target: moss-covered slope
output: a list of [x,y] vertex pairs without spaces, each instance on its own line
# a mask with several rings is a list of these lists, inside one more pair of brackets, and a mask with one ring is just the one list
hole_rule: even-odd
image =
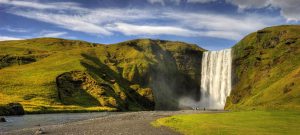
[[300,26],[277,26],[260,30],[247,36],[236,45],[233,48],[234,55],[233,56],[234,78],[233,89],[230,96],[227,101],[226,108],[229,109],[235,109],[239,108],[248,109],[258,108],[267,109],[300,109],[300,33]]
[[0,104],[7,104],[13,102],[17,102],[22,104],[26,112],[45,112],[68,111],[81,111],[122,110],[151,110],[155,107],[158,109],[173,109],[178,108],[178,100],[184,96],[188,96],[199,99],[199,86],[201,63],[201,57],[204,50],[195,45],[178,42],[145,39],[133,40],[111,45],[104,45],[79,41],[50,38],[33,39],[16,41],[4,41],[0,42]]

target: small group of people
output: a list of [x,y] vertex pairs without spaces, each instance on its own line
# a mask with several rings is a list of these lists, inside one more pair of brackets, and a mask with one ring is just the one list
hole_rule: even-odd
[[[201,110],[201,108],[199,107],[193,107],[193,110]],[[204,111],[207,109],[204,107],[203,110]]]

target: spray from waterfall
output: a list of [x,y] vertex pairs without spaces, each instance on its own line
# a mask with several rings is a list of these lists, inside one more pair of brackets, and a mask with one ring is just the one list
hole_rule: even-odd
[[182,98],[180,101],[181,106],[186,106],[199,108],[216,109],[224,109],[225,103],[226,103],[226,99],[229,95],[231,91],[231,80],[232,64],[231,49],[224,49],[226,50],[214,51],[208,51],[203,53],[202,61],[201,80],[201,97],[200,101],[197,102],[190,98]]

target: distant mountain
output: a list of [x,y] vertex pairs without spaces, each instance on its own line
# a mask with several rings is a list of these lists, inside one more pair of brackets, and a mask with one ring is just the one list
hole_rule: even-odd
[[139,39],[108,45],[104,45],[80,41],[51,38],[40,38],[14,41],[0,41],[0,90],[1,104],[7,104],[13,102],[21,103],[27,113],[38,113],[68,111],[91,111],[114,110],[153,110],[156,106],[156,109],[175,109],[179,107],[179,98],[186,96],[192,97],[199,101],[199,94],[202,52],[205,50],[195,45],[179,42],[145,39]]
[[236,45],[233,48],[234,52],[233,56],[234,78],[234,82],[230,97],[228,98],[226,108],[229,109],[255,109],[253,108],[262,109],[300,109],[300,25],[284,26],[279,26],[266,28],[253,33],[247,36]]

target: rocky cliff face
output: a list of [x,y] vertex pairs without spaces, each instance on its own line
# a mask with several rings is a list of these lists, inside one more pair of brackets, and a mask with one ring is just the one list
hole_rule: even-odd
[[279,26],[262,29],[247,36],[236,45],[233,48],[234,55],[233,58],[233,66],[234,70],[233,87],[230,97],[228,98],[226,107],[227,109],[244,108],[252,109],[255,108],[299,108],[300,100],[300,85],[296,82],[300,82],[300,78],[298,76],[300,69],[300,26]]

